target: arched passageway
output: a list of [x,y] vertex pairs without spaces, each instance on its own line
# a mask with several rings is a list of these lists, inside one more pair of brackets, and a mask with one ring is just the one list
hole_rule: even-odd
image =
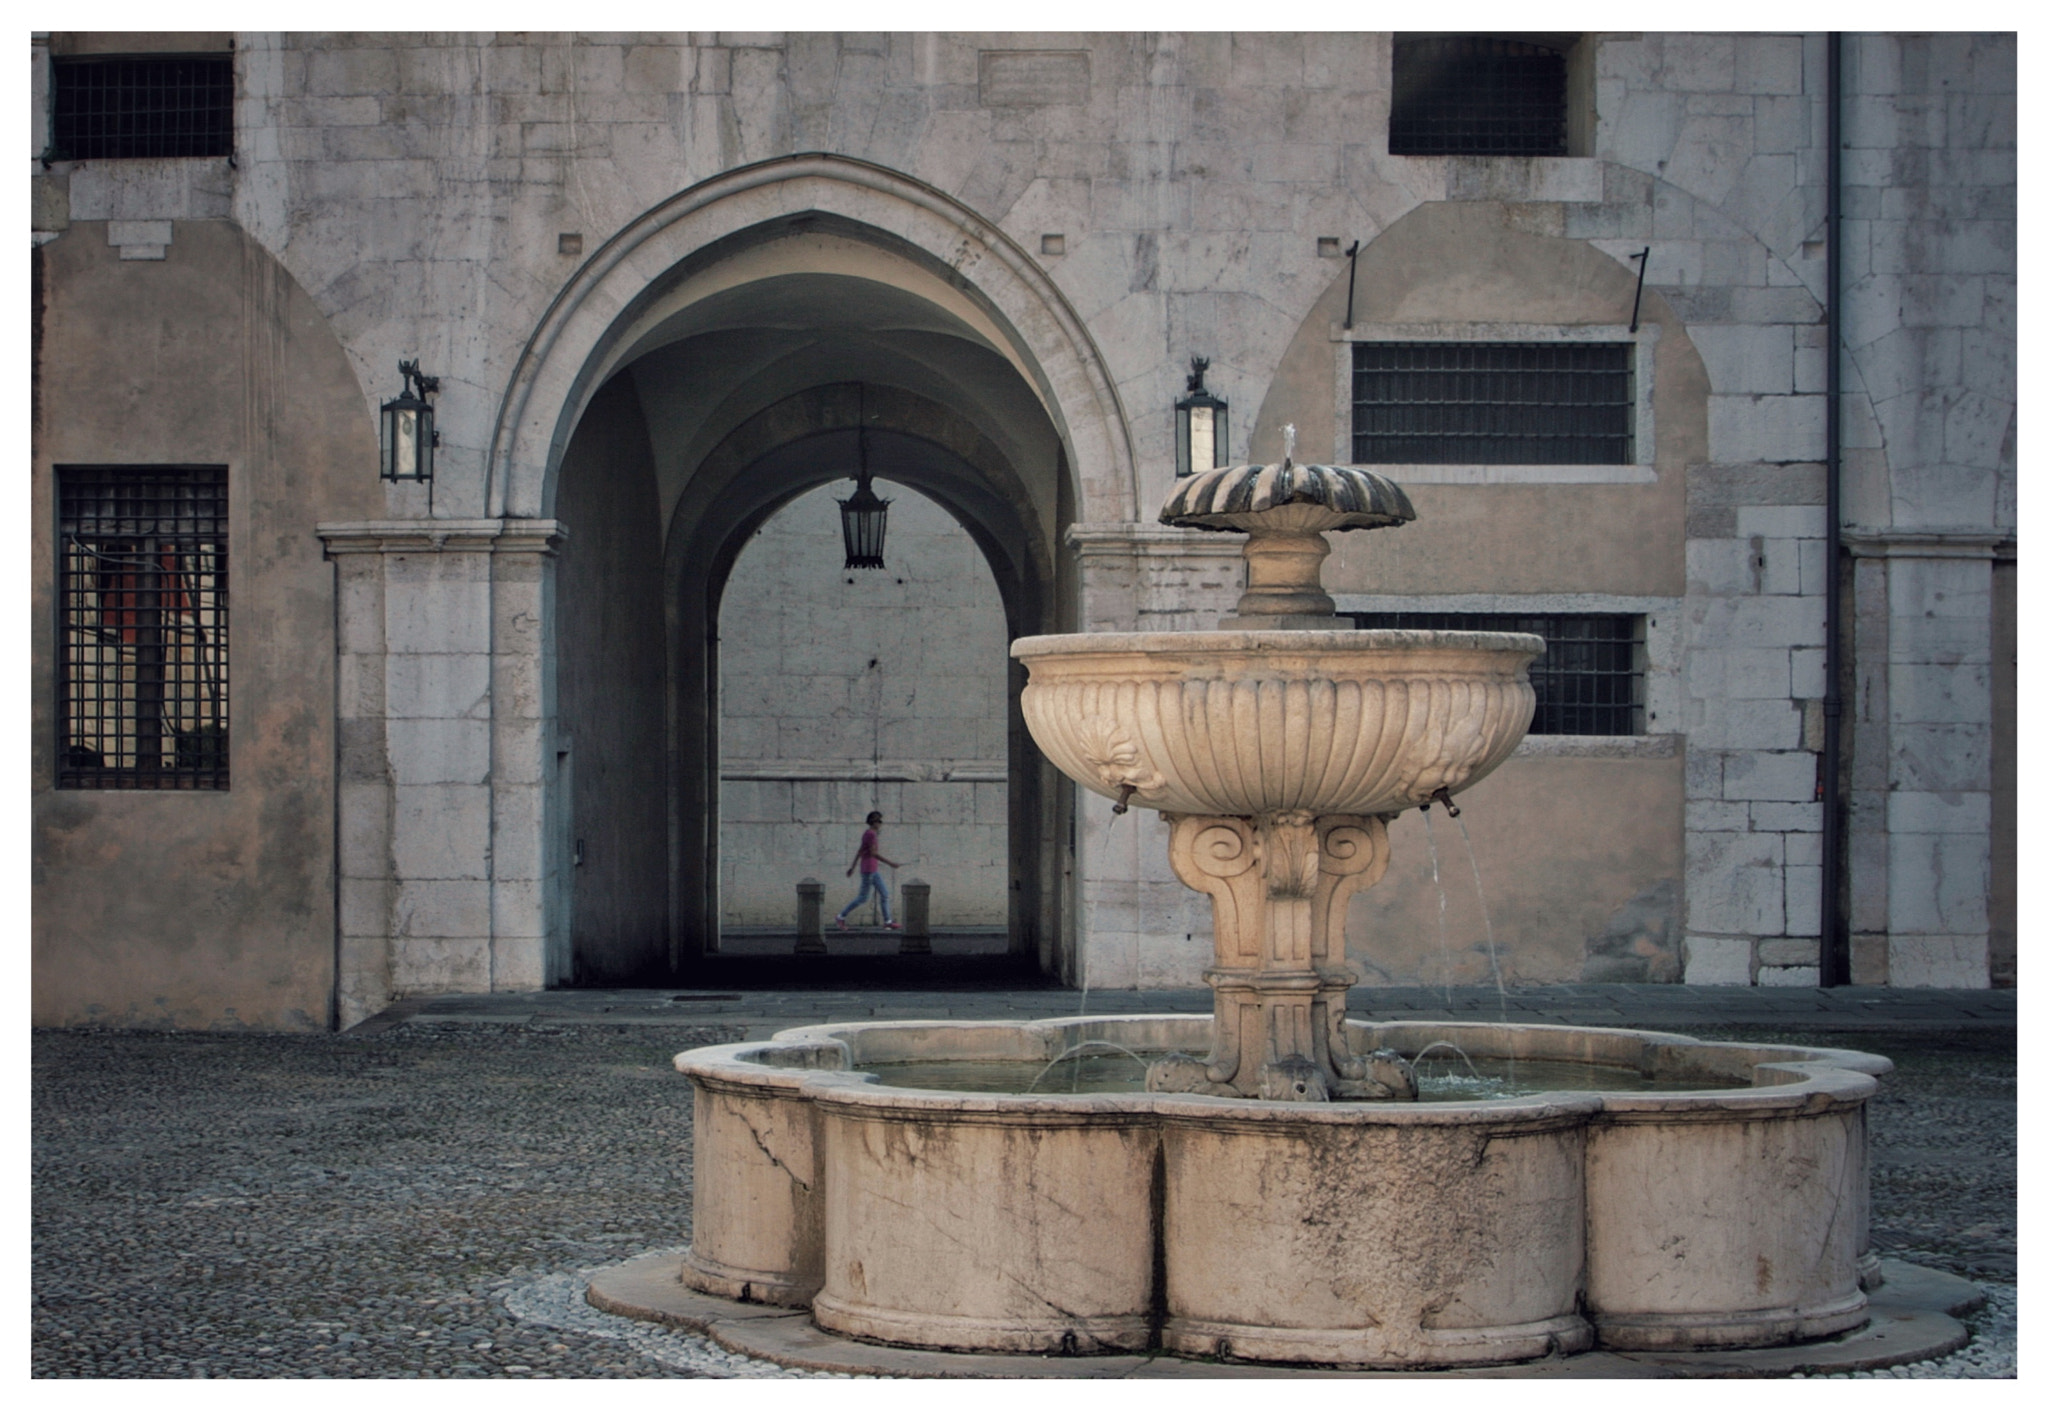
[[[554,829],[564,861],[556,903],[569,937],[574,983],[686,982],[720,953],[721,921],[761,907],[762,877],[749,877],[750,899],[721,894],[738,877],[721,835],[723,747],[718,685],[725,652],[757,663],[771,614],[730,598],[733,565],[779,509],[826,484],[849,489],[862,425],[874,470],[927,500],[973,544],[1000,614],[979,668],[990,681],[960,725],[979,741],[970,760],[913,737],[886,753],[897,771],[915,761],[961,767],[963,784],[999,770],[970,809],[989,835],[954,838],[1001,848],[981,863],[996,880],[971,889],[1001,928],[1004,956],[1048,974],[1068,969],[1066,787],[1030,744],[1017,702],[1025,675],[1006,656],[1008,639],[1072,625],[1072,583],[1056,545],[1076,514],[1067,442],[1002,325],[895,239],[810,215],[738,233],[718,249],[693,255],[683,276],[661,278],[619,320],[637,330],[576,418],[553,476],[553,515],[568,528],[556,574],[552,676],[557,732]],[[787,679],[830,674],[825,661],[779,641],[775,652]],[[837,851],[858,837],[859,814],[832,822]],[[781,881],[794,924],[794,882],[816,866],[810,859]],[[745,588],[750,597],[773,589],[772,575]]]
[[[845,482],[816,488],[786,503],[749,539],[726,582],[719,611],[719,913],[721,954],[789,954],[795,882],[808,876],[826,884],[827,918],[853,897],[855,882],[845,877],[864,818],[873,810],[885,816],[883,856],[901,867],[882,874],[901,920],[904,882],[916,878],[929,886],[929,920],[942,953],[1004,951],[1009,928],[1008,751],[1005,729],[1007,628],[1001,595],[980,550],[942,506],[906,486],[877,477],[874,490],[888,502],[886,564],[880,571],[844,568],[839,503]],[[867,933],[884,918],[871,899],[850,918],[854,932],[830,931],[831,947],[878,953],[895,950],[897,937]]]

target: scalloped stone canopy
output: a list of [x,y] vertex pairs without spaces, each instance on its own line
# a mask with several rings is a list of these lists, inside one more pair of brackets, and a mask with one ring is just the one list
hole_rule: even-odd
[[1293,463],[1287,460],[1273,465],[1252,464],[1220,467],[1179,479],[1158,517],[1163,524],[1220,531],[1249,531],[1257,526],[1296,532],[1381,528],[1411,521],[1417,516],[1405,492],[1393,480],[1359,467]]

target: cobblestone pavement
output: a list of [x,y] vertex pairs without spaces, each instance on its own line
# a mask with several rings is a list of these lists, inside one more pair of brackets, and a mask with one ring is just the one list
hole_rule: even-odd
[[402,1026],[372,1037],[39,1032],[33,1042],[33,1374],[53,1376],[604,1376],[685,1375],[619,1340],[566,1332],[508,1313],[505,1294],[543,1276],[615,1261],[687,1238],[690,1090],[669,1064],[675,1050],[729,1039],[726,1030]]
[[[518,1014],[428,1004],[347,1035],[284,1036],[40,1030],[33,1039],[32,1373],[52,1377],[621,1377],[786,1374],[683,1335],[601,1316],[580,1302],[581,1273],[687,1239],[690,1091],[668,1063],[675,1051],[858,1008],[923,1017],[944,996],[806,996],[736,996],[679,1016],[664,995],[523,999]],[[1900,1374],[2012,1375],[2016,1268],[2016,1054],[2011,1024],[1904,1021],[1856,1029],[1811,1006],[1816,1029],[1778,1019],[1770,1025],[1660,1022],[1704,1035],[1773,1036],[1881,1051],[1899,1064],[1872,1109],[1874,1241],[1879,1251],[1995,1284],[1972,1349]],[[1066,1007],[1059,995],[1014,996],[1043,1014]],[[977,1016],[1003,995],[956,1000]],[[1117,995],[1090,1010],[1135,1008]]]

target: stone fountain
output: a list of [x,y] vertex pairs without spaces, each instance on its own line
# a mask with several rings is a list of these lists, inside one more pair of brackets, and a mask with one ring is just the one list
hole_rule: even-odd
[[1223,467],[1183,479],[1159,516],[1167,524],[1244,532],[1247,587],[1225,632],[1028,637],[1011,653],[1031,667],[1022,707],[1036,743],[1067,776],[1126,807],[1132,803],[1161,811],[1171,824],[1170,861],[1181,882],[1211,898],[1214,921],[1215,1046],[1204,1062],[1177,1056],[1153,1065],[1149,1089],[1298,1100],[1415,1097],[1413,1077],[1395,1054],[1350,1055],[1343,1036],[1345,995],[1358,978],[1345,962],[1344,913],[1352,894],[1379,881],[1389,862],[1386,822],[1403,809],[1450,797],[1499,766],[1526,732],[1535,705],[1526,666],[1544,648],[1540,637],[1513,634],[1342,630],[1319,580],[1327,532],[1388,527],[1414,519],[1413,507],[1395,483],[1361,468],[1295,464]]
[[[679,1277],[691,1290],[737,1301],[808,1308],[820,1330],[906,1346],[1079,1354],[1152,1349],[1241,1360],[1402,1367],[1499,1363],[1592,1347],[1671,1350],[1775,1345],[1861,1326],[1869,1279],[1865,1104],[1889,1062],[1866,1054],[1546,1025],[1371,1022],[1347,1015],[1346,902],[1385,873],[1390,817],[1454,797],[1507,759],[1532,717],[1526,668],[1542,641],[1510,634],[1340,630],[1319,580],[1326,531],[1394,526],[1415,516],[1397,485],[1360,468],[1293,464],[1227,467],[1180,481],[1165,522],[1246,533],[1247,589],[1225,631],[1026,637],[1012,646],[1031,671],[1022,706],[1039,747],[1085,789],[1166,815],[1175,874],[1212,900],[1214,1016],[1078,1018],[1022,1023],[871,1022],[818,1026],[677,1056],[696,1088],[694,1232]],[[1415,1058],[1448,1047],[1474,1062],[1545,1063],[1574,1077],[1459,1102],[1417,1088]],[[1121,1090],[1042,1092],[1034,1074],[1085,1051],[1123,1050],[1148,1064]],[[1020,1075],[962,1083],[937,1075],[963,1068]]]

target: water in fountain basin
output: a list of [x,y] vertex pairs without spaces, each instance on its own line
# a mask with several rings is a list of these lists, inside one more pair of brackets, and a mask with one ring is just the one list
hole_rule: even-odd
[[[1421,1101],[1479,1101],[1554,1091],[1660,1092],[1736,1088],[1749,1085],[1746,1081],[1698,1076],[1649,1078],[1632,1068],[1563,1061],[1497,1058],[1470,1058],[1446,1042],[1428,1046],[1415,1059]],[[929,1090],[1024,1095],[1051,1065],[1032,1061],[984,1061],[964,1060],[865,1064],[881,1085]],[[1078,1073],[1077,1094],[1141,1093],[1144,1089],[1146,1056],[1128,1049],[1102,1054],[1065,1053],[1054,1062],[1071,1061]],[[1425,1056],[1446,1049],[1443,1056]]]

